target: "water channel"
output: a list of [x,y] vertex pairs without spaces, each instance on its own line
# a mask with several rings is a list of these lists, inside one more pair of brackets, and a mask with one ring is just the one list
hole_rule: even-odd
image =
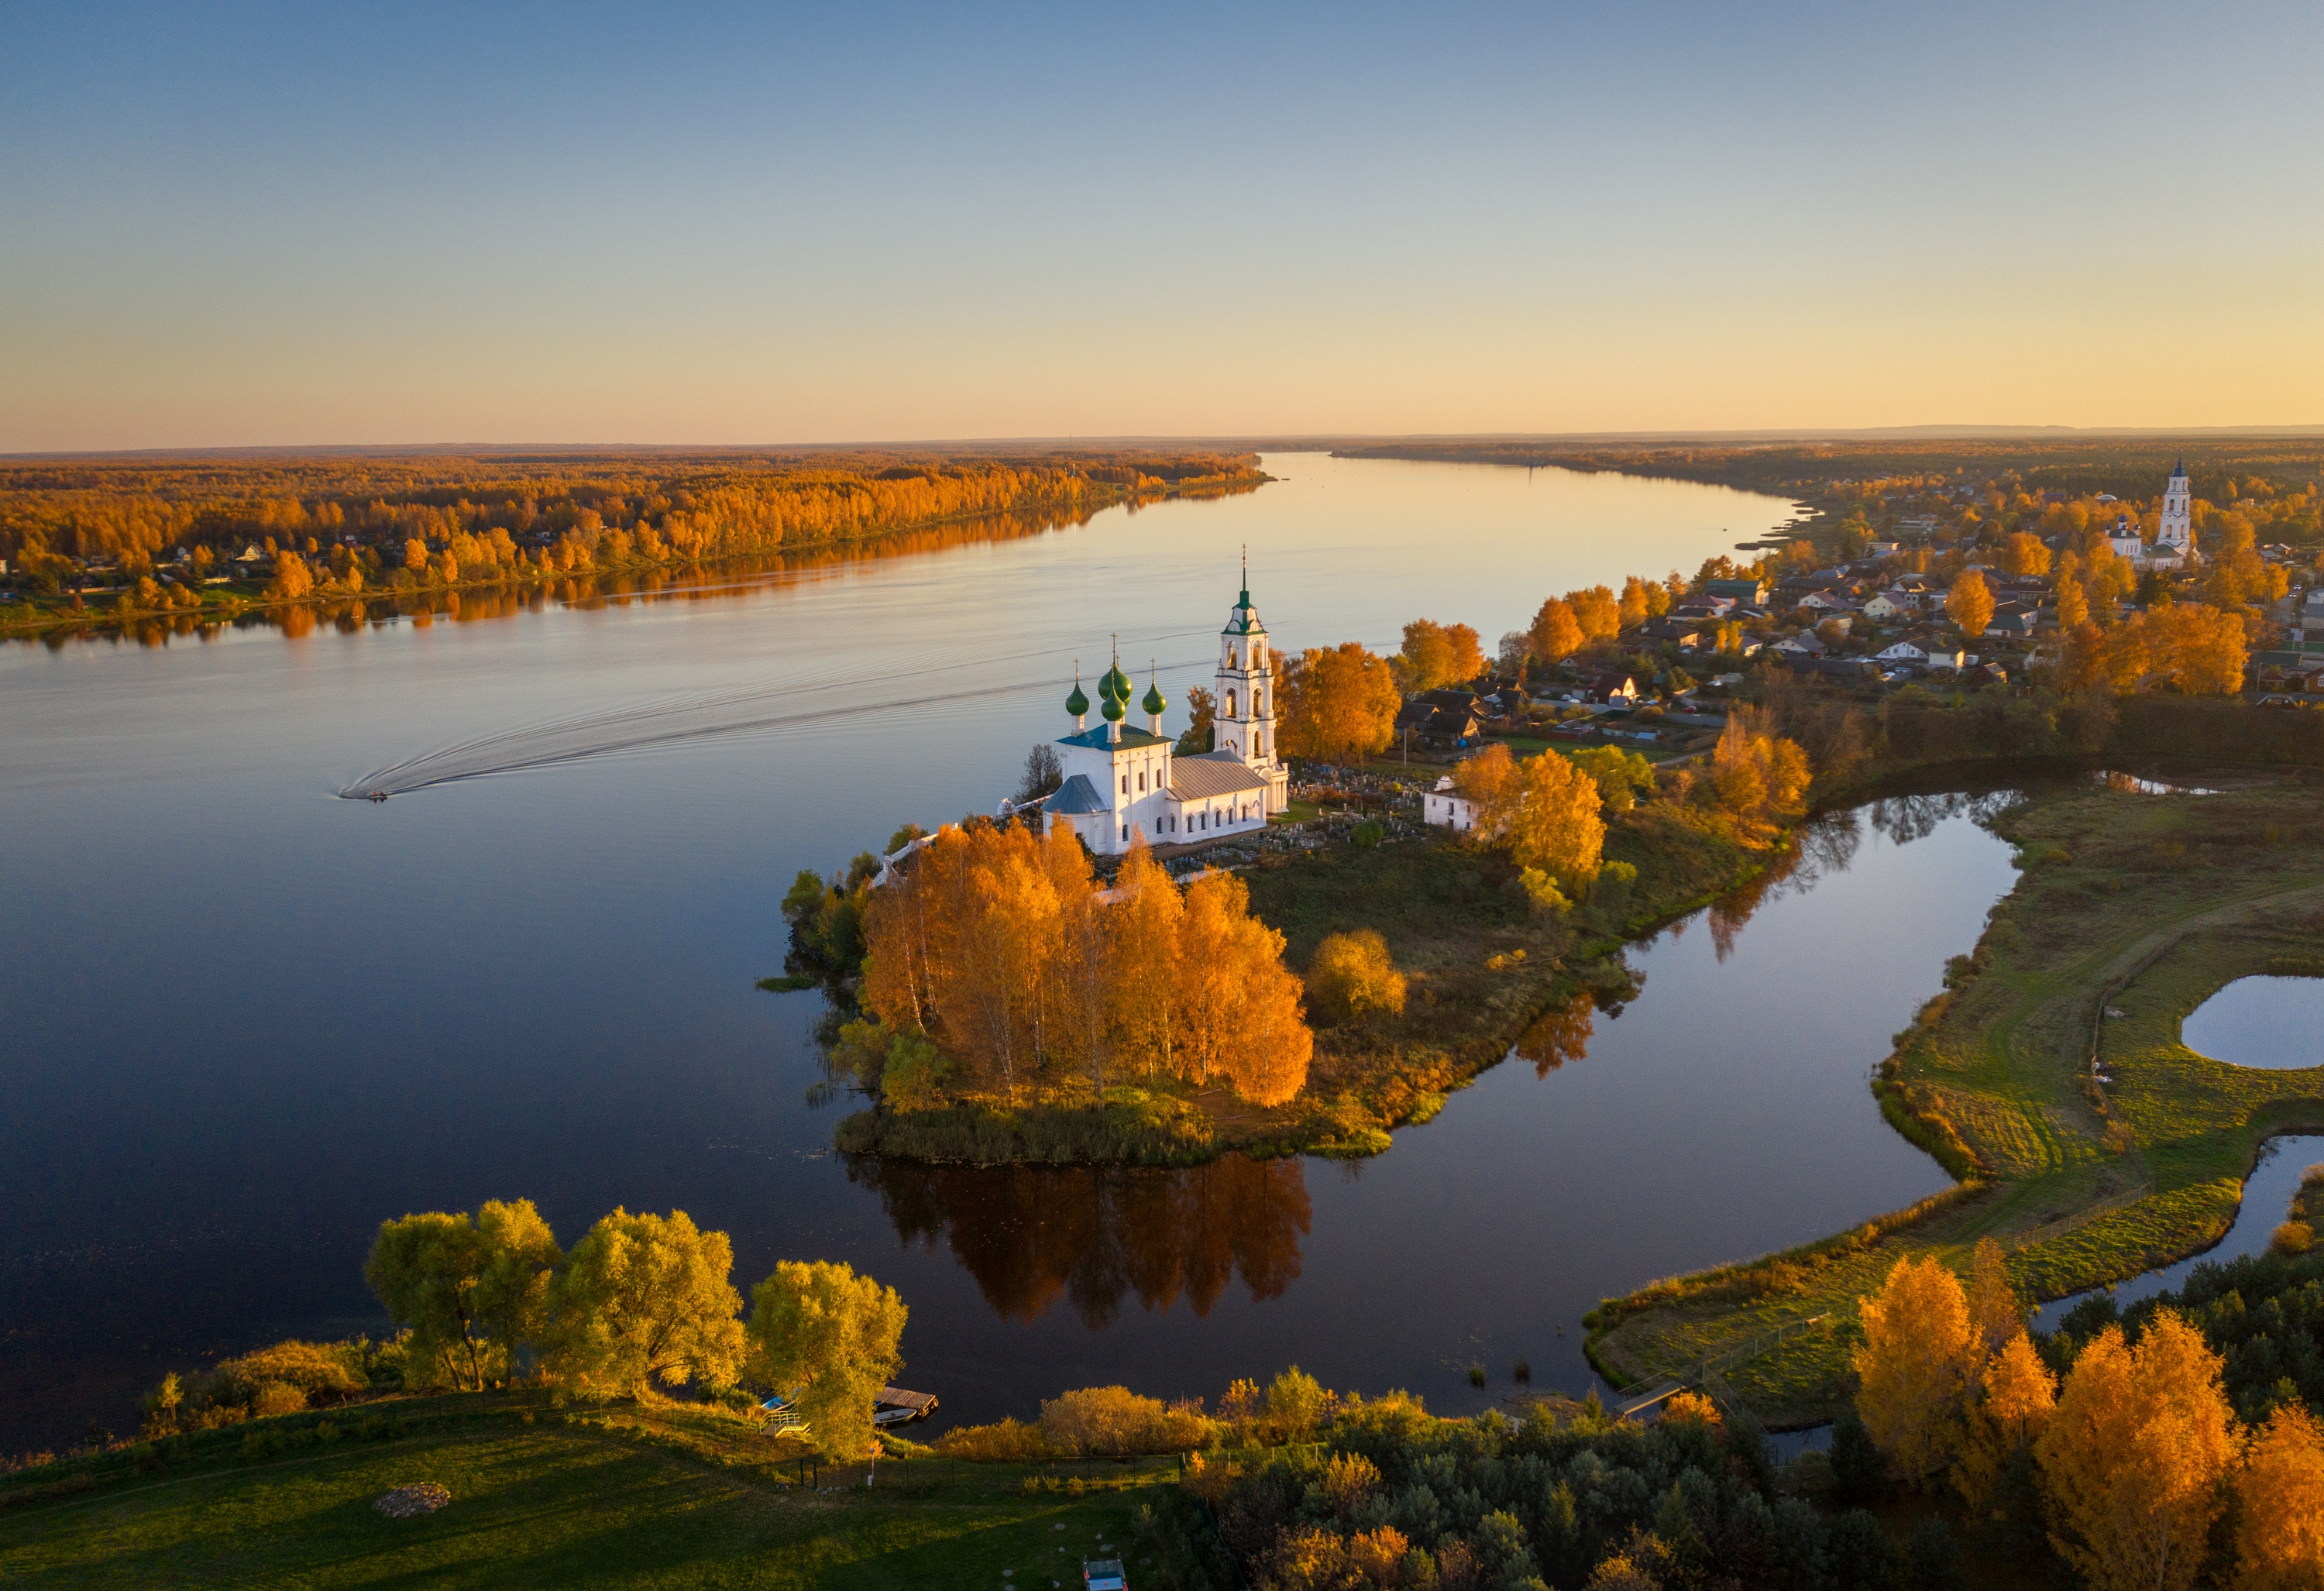
[[[1678,482],[1292,455],[1269,458],[1281,481],[1247,497],[1110,512],[1074,530],[728,584],[719,595],[531,612],[476,622],[0,648],[0,1450],[78,1439],[91,1419],[125,1430],[136,1392],[161,1373],[280,1337],[382,1329],[358,1267],[383,1216],[529,1195],[568,1242],[608,1208],[683,1209],[733,1235],[743,1286],[782,1257],[841,1257],[898,1286],[912,1309],[906,1376],[960,1419],[1023,1413],[1060,1387],[1120,1380],[1160,1394],[1206,1393],[1296,1360],[1335,1385],[1411,1388],[1456,1411],[1503,1394],[1518,1356],[1540,1384],[1585,1388],[1579,1317],[1599,1299],[1660,1275],[1803,1240],[1937,1190],[1943,1173],[1881,1124],[1863,1079],[2013,876],[1966,798],[1899,798],[1819,824],[1789,874],[1637,948],[1643,993],[1553,1056],[1503,1064],[1369,1163],[1229,1161],[1192,1172],[944,1171],[844,1161],[828,1147],[841,1101],[810,1107],[817,997],[754,991],[783,952],[778,899],[795,869],[834,866],[901,823],[990,809],[1036,738],[1060,732],[1057,702],[1076,656],[1094,673],[1118,633],[1126,664],[1155,659],[1174,698],[1203,677],[1248,544],[1252,593],[1279,644],[1391,643],[1412,616],[1514,630],[1550,592],[1697,562],[1781,525],[1789,503]],[[699,735],[355,804],[334,794],[371,770],[509,731],[757,694],[782,704]]]

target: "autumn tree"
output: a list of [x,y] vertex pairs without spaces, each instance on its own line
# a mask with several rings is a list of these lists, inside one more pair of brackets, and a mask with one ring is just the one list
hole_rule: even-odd
[[752,1311],[745,1331],[749,1373],[761,1384],[791,1395],[819,1452],[837,1459],[859,1458],[875,1450],[874,1399],[902,1366],[899,1344],[908,1313],[899,1294],[842,1262],[783,1262],[752,1290]]
[[1599,874],[1604,833],[1600,789],[1596,780],[1562,755],[1546,752],[1518,764],[1503,743],[1495,743],[1454,768],[1455,791],[1474,805],[1474,837],[1481,843],[1507,848],[1521,869],[1536,870],[1554,880],[1568,896],[1589,886]]
[[1374,929],[1327,934],[1313,953],[1305,982],[1310,1011],[1326,1022],[1355,1022],[1376,1011],[1401,1014],[1406,1000],[1406,978],[1395,969],[1385,938]]
[[1635,809],[1638,792],[1653,790],[1656,778],[1653,763],[1641,753],[1626,752],[1615,745],[1581,749],[1570,754],[1572,764],[1597,783],[1605,809],[1621,814]]
[[1548,663],[1560,663],[1583,648],[1587,639],[1571,605],[1561,599],[1552,598],[1545,601],[1537,611],[1527,633],[1531,655]]
[[2324,1586],[2324,1428],[2302,1404],[2281,1403],[2253,1439],[2234,1482],[2237,1500],[2236,1591],[2316,1591]]
[[1965,637],[1973,639],[1982,635],[1993,618],[1996,604],[1992,589],[1979,570],[1965,569],[1954,581],[1946,596],[1946,612]]
[[2054,584],[2057,620],[2061,631],[2070,636],[2090,622],[2090,608],[2083,583],[2079,556],[2070,550],[2061,558]]
[[2108,1326],[2078,1356],[2035,1451],[2057,1550],[2098,1591],[2182,1591],[2194,1583],[2207,1557],[2209,1532],[2225,1506],[2225,1482],[2236,1453],[2237,1433],[2221,1384],[2221,1363],[2195,1329],[2170,1310],[2158,1312],[2135,1348],[2127,1345],[2120,1326]]
[[1588,642],[1613,638],[1620,631],[1621,621],[1618,600],[1609,587],[1601,584],[1567,593],[1564,598]]
[[1851,1360],[1861,1384],[1855,1402],[1858,1412],[1883,1455],[1907,1483],[1921,1486],[1945,1467],[1957,1447],[1978,1357],[1964,1292],[1953,1274],[1933,1256],[1899,1261],[1878,1293],[1860,1300],[1859,1317],[1865,1338]]
[[1424,618],[1405,625],[1398,661],[1409,689],[1426,690],[1472,681],[1486,669],[1478,632],[1469,625],[1442,626]]
[[1106,911],[1111,1042],[1120,1064],[1148,1078],[1176,1075],[1179,1067],[1177,1008],[1184,902],[1178,888],[1140,840],[1135,843],[1117,878],[1114,902]]
[[1951,1478],[1974,1516],[1991,1513],[1998,1501],[2006,1478],[2015,1471],[2022,1476],[2055,1406],[2055,1383],[2022,1327],[1987,1359],[1978,1378],[1977,1401],[1968,1415]]
[[2008,1274],[2004,1253],[1996,1239],[1987,1236],[1978,1239],[1973,1249],[1967,1301],[1980,1364],[2024,1330],[2024,1314]]
[[2002,567],[2006,573],[2014,576],[2044,576],[2050,574],[2052,566],[2052,549],[2036,535],[2022,530],[2011,534],[2005,542],[2002,554]]
[[1748,841],[1765,843],[1777,828],[1802,814],[1812,776],[1804,751],[1794,741],[1753,730],[1741,713],[1730,713],[1711,755],[1708,778],[1697,786],[1716,806],[1734,818]]
[[1526,759],[1521,768],[1523,797],[1499,832],[1520,868],[1545,872],[1570,897],[1584,892],[1598,879],[1605,832],[1598,782],[1563,756],[1545,752]]
[[732,1242],[724,1231],[701,1232],[684,1210],[664,1217],[615,1209],[576,1243],[549,1293],[551,1360],[559,1376],[604,1391],[624,1391],[655,1382],[675,1386],[694,1381],[729,1385],[736,1377],[744,1344],[742,1325],[736,1318],[742,1300],[729,1280],[733,1264]]
[[1197,879],[1186,889],[1180,927],[1178,1006],[1184,1071],[1199,1085],[1219,1071],[1239,1095],[1268,1107],[1288,1101],[1304,1085],[1313,1049],[1313,1035],[1301,1013],[1299,980],[1281,963],[1283,935],[1249,915],[1249,887],[1238,875],[1215,871]]
[[1277,694],[1278,732],[1283,749],[1293,755],[1345,764],[1385,749],[1393,739],[1395,720],[1403,702],[1389,665],[1354,641],[1332,648],[1311,648],[1287,660]]
[[562,1259],[550,1230],[530,1200],[487,1201],[473,1215],[433,1212],[383,1221],[364,1265],[364,1278],[396,1322],[410,1330],[407,1361],[427,1367],[419,1384],[441,1384],[473,1392],[511,1373],[523,1347],[540,1341],[546,1323],[546,1304],[553,1271]]

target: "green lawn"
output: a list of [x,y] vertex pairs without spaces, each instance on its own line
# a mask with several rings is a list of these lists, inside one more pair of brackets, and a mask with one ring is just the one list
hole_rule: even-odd
[[[507,1407],[479,1419],[395,1439],[342,1439],[254,1460],[191,1458],[60,1500],[19,1503],[0,1511],[0,1581],[13,1586],[595,1586],[826,1587],[1013,1586],[1027,1591],[1077,1583],[1083,1556],[1131,1555],[1130,1527],[1140,1490],[1176,1480],[1169,1459],[1080,1466],[1099,1482],[1083,1495],[1020,1490],[1029,1468],[962,1465],[926,1455],[883,1460],[869,1492],[856,1466],[839,1492],[780,1485],[771,1467],[742,1461],[668,1422],[609,1426],[541,1412],[531,1424]],[[389,1489],[425,1480],[446,1486],[454,1501],[434,1516],[397,1522],[376,1512],[373,1501]]]
[[[2275,1131],[2324,1127],[2324,1071],[2250,1071],[2199,1055],[2179,1042],[2181,1020],[2219,986],[2249,972],[2324,970],[2324,792],[2285,776],[2217,796],[2158,797],[2088,788],[2043,796],[2004,823],[2027,869],[1993,915],[1974,956],[1956,964],[1950,990],[1901,1039],[1883,1106],[1897,1124],[1970,1180],[1913,1219],[1829,1239],[1808,1249],[1648,1288],[1599,1311],[1591,1349],[1601,1366],[1626,1377],[1682,1369],[1784,1322],[1826,1313],[1832,1325],[1725,1373],[1729,1384],[1774,1420],[1808,1419],[1829,1411],[1840,1393],[1856,1303],[1904,1253],[1931,1251],[1962,1267],[1979,1237],[2000,1241],[2021,1291],[2045,1300],[2127,1277],[2204,1247],[2226,1231],[2260,1143]],[[2106,1083],[2089,1078],[2094,1030]]]

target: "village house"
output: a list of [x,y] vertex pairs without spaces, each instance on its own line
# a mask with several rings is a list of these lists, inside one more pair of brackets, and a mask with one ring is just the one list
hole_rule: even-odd
[[1441,777],[1432,790],[1424,794],[1424,821],[1428,824],[1446,827],[1460,833],[1473,831],[1475,821],[1475,809],[1472,802],[1454,793],[1452,777],[1449,775]]

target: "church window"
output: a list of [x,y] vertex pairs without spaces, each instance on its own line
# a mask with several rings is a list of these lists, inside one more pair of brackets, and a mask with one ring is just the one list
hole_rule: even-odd
[[1121,777],[1120,785],[1122,793],[1127,794],[1130,790],[1130,776],[1125,772]]
[[1142,768],[1138,775],[1138,788],[1142,793],[1146,788],[1146,773]]
[[1225,716],[1231,719],[1237,716],[1236,708],[1236,693],[1231,688],[1226,694],[1226,712]]

